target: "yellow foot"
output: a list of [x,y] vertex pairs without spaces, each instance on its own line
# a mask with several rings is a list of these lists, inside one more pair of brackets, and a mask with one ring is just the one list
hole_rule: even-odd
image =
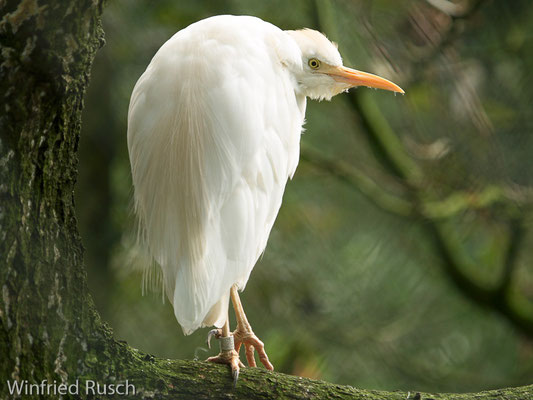
[[258,339],[251,329],[243,329],[239,326],[233,333],[235,345],[235,349],[238,354],[241,346],[244,344],[247,361],[249,366],[256,367],[256,364],[254,356],[254,350],[257,350],[258,355],[261,362],[267,370],[274,370],[273,366],[270,362],[264,348],[264,345],[262,341]]
[[231,367],[234,387],[236,385],[239,375],[240,367],[244,367],[243,363],[240,361],[238,353],[234,350],[230,350],[228,351],[222,351],[216,356],[207,358],[207,361],[216,363],[225,364],[229,364]]
[[238,379],[240,368],[245,366],[240,360],[238,352],[234,348],[234,342],[232,336],[222,337],[219,331],[215,330],[209,332],[208,339],[208,345],[210,348],[210,343],[209,343],[211,336],[215,336],[216,338],[221,340],[221,352],[216,356],[207,358],[207,361],[222,364],[229,364],[232,371],[233,383],[235,387]]

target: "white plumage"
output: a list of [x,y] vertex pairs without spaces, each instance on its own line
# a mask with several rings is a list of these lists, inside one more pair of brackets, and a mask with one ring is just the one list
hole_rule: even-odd
[[[284,31],[255,17],[219,16],[202,20],[178,32],[159,49],[133,90],[128,115],[128,145],[133,178],[135,211],[138,216],[141,242],[161,267],[165,292],[173,305],[176,317],[186,335],[203,326],[221,326],[226,322],[230,289],[235,283],[242,291],[254,265],[263,251],[280,206],[286,182],[293,175],[298,163],[300,138],[306,105],[306,97],[328,99],[350,87],[360,84],[400,91],[384,85],[393,84],[380,78],[342,67],[341,58],[335,46],[321,34],[313,30]],[[314,71],[310,59],[317,59],[321,66]]]

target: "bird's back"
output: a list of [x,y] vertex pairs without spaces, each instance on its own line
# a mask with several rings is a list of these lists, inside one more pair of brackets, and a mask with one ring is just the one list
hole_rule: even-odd
[[291,78],[283,64],[290,57],[298,57],[298,50],[287,34],[274,26],[253,17],[219,16],[200,21],[179,32],[163,45],[135,86],[131,99],[128,120],[128,144],[132,169],[136,213],[139,219],[141,240],[162,269],[165,290],[174,307],[176,316],[186,334],[203,325],[222,325],[226,317],[229,289],[235,283],[243,288],[254,265],[264,248],[279,208],[286,181],[293,174],[298,162],[299,138],[305,110],[305,98],[296,96]]

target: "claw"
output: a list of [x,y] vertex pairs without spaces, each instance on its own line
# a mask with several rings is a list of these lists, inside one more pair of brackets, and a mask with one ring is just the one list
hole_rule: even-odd
[[239,375],[239,368],[235,368],[237,369],[233,369],[232,373],[233,379],[233,385],[234,389],[236,387]]
[[219,339],[221,335],[221,329],[214,329],[210,331],[209,332],[207,338],[207,345],[209,349],[211,349],[210,342],[211,339],[214,335],[216,339]]

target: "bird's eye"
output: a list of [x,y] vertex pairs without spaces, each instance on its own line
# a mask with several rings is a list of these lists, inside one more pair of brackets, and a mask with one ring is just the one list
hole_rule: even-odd
[[311,58],[310,60],[309,58],[308,64],[311,69],[318,69],[320,66],[320,62],[319,60],[315,58]]

